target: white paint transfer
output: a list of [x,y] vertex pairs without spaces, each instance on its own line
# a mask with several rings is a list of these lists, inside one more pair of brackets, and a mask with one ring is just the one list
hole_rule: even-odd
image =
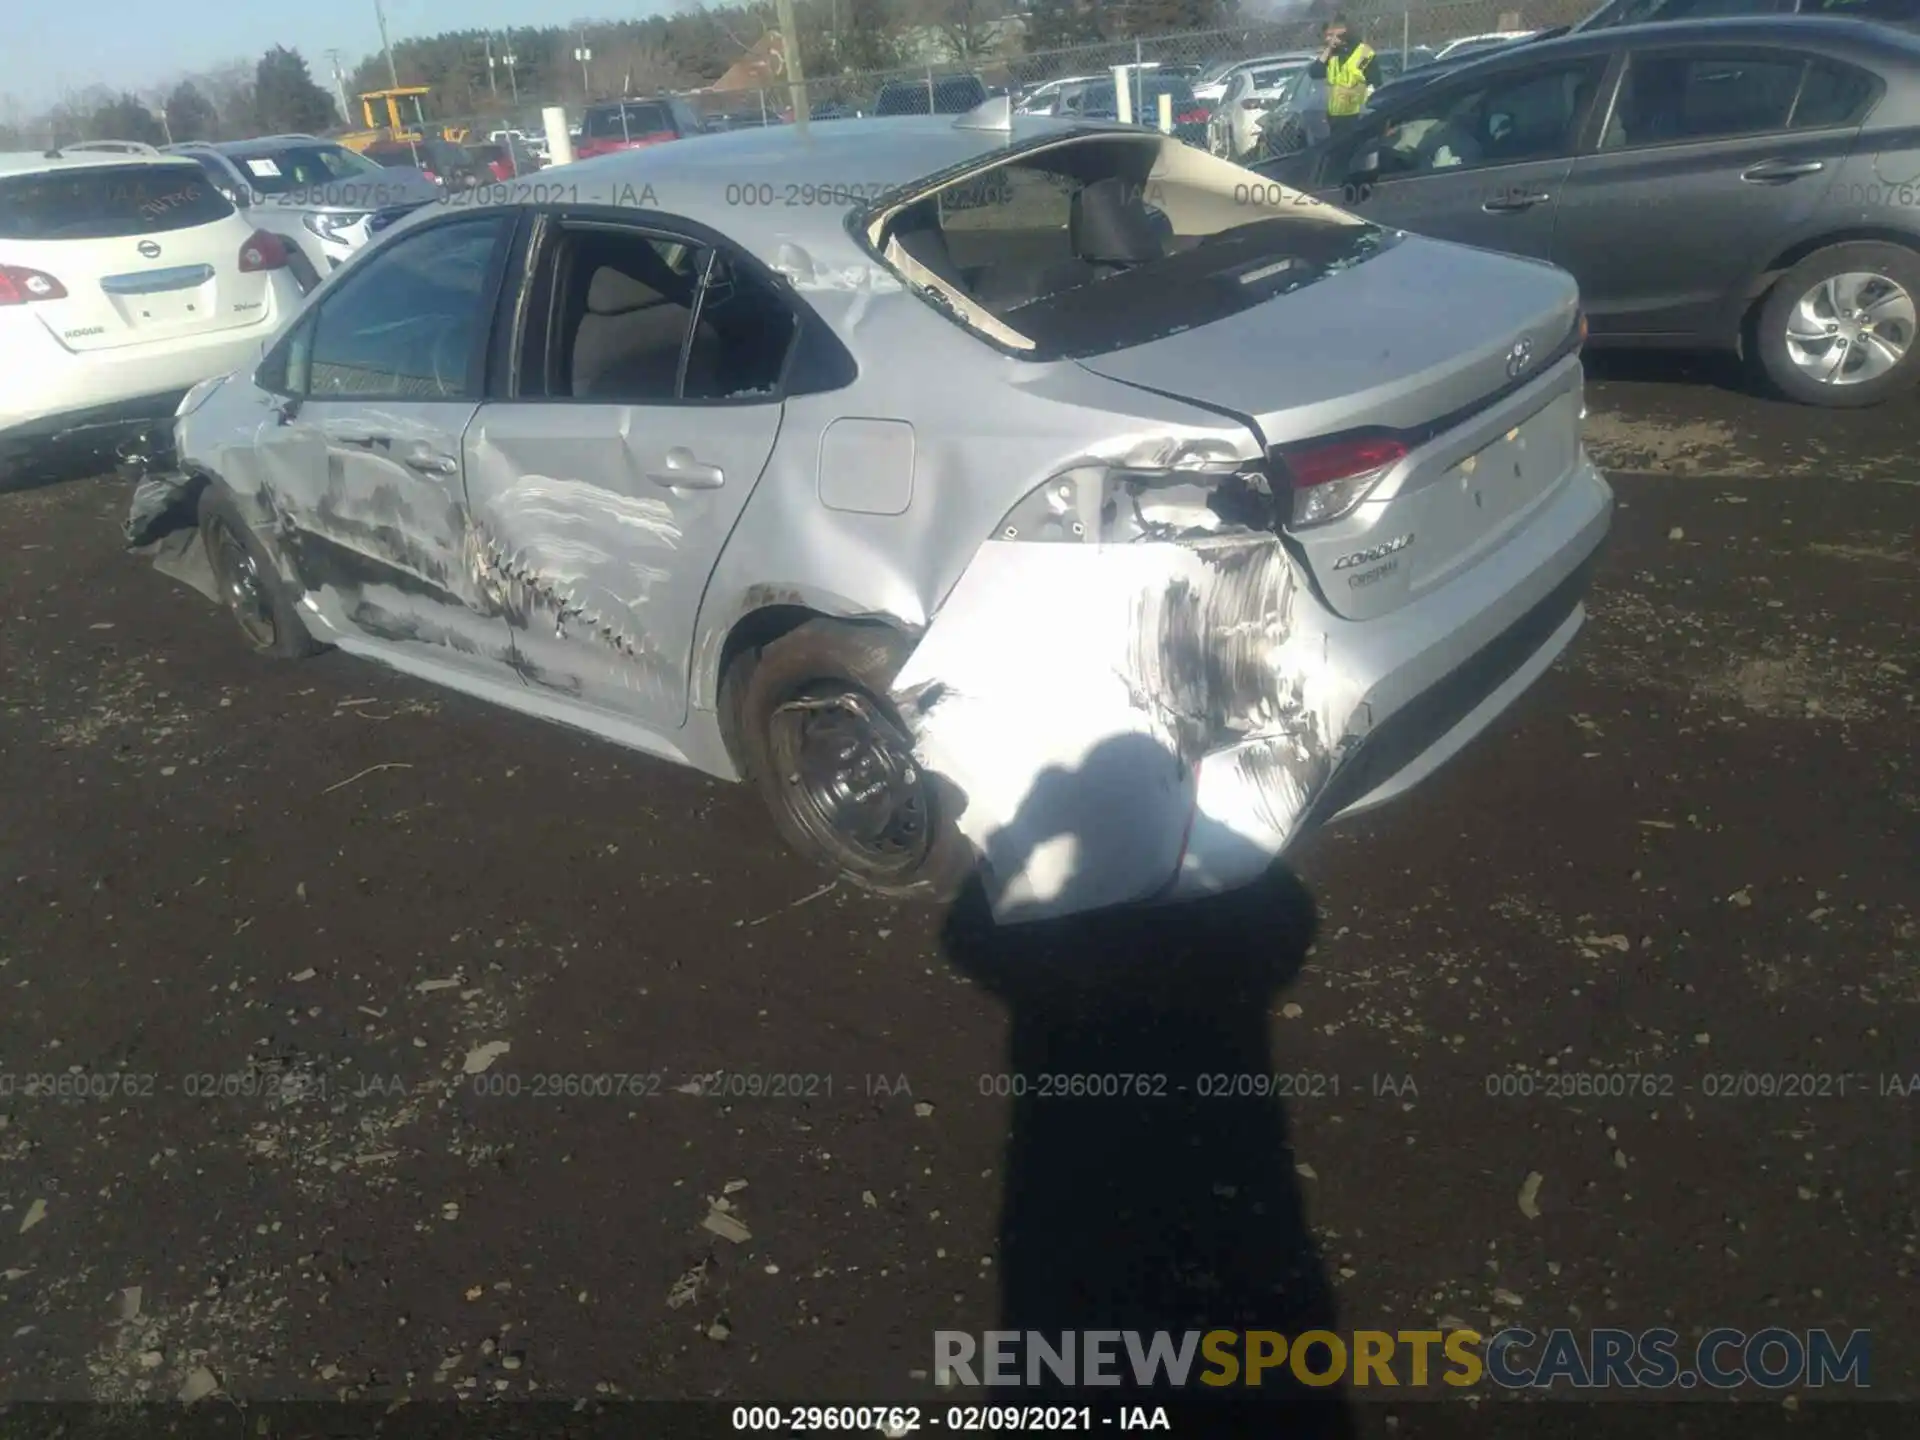
[[[1192,825],[1207,831],[1196,848],[1208,865],[1263,868],[1280,849],[1329,768],[1332,747],[1354,706],[1351,691],[1327,666],[1317,607],[1304,603],[1284,550],[1270,537],[1240,535],[1218,541],[1091,545],[992,542],[983,546],[897,679],[895,695],[917,739],[921,762],[965,794],[958,826],[981,853],[996,917],[1019,921],[1148,898],[1175,882]],[[1240,745],[1261,752],[1219,777],[1204,758]],[[1168,644],[1183,619],[1202,625],[1194,648]],[[1197,787],[1207,771],[1205,805]]]
[[671,507],[664,499],[629,495],[583,480],[529,474],[486,496],[484,504],[488,527],[505,536],[540,536],[544,545],[556,538],[589,537],[609,526],[628,540],[643,539],[668,550],[677,549],[681,538]]

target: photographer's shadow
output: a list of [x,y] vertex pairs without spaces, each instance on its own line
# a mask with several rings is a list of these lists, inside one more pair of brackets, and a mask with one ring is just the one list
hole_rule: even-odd
[[[951,909],[942,937],[955,967],[1005,1000],[1012,1014],[1008,1073],[1015,1079],[1000,1225],[1001,1327],[1022,1332],[1144,1331],[1248,1330],[1337,1330],[1334,1298],[1304,1216],[1285,1106],[1271,1091],[1228,1098],[1204,1090],[1252,1088],[1275,1070],[1268,1037],[1275,994],[1297,973],[1316,931],[1313,901],[1299,881],[1276,865],[1253,886],[1197,902],[1104,910],[1027,924],[996,926],[977,882]],[[1075,877],[1093,877],[1104,860],[1137,855],[1137,839],[1115,820],[1115,801],[1164,776],[1174,757],[1140,736],[1106,741],[1076,771],[1045,774],[988,852],[1007,872],[1041,843],[1072,833],[1078,846]],[[1199,1385],[1208,1363],[1198,1353],[1182,1394],[1286,1403],[1313,1435],[1350,1434],[1343,1386],[1308,1389],[1283,1367],[1267,1370],[1258,1389]],[[1124,1347],[1117,1347],[1122,1387],[1079,1391],[1075,1399],[1171,1394],[1134,1386]],[[1118,1095],[1045,1094],[1075,1076]]]

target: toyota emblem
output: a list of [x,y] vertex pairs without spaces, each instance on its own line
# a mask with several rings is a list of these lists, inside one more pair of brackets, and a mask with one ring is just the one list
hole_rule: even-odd
[[158,259],[161,253],[161,247],[155,242],[151,240],[144,240],[139,243],[137,248],[140,255],[149,259]]
[[1508,351],[1506,359],[1506,372],[1510,378],[1517,378],[1532,364],[1533,350],[1531,339],[1523,338],[1515,343]]

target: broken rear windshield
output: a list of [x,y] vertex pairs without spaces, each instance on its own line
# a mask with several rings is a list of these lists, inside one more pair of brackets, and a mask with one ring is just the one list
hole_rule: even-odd
[[0,239],[44,241],[118,238],[179,230],[218,221],[236,213],[196,164],[75,166],[52,171],[0,179]]
[[1001,320],[1035,344],[1023,357],[1037,360],[1089,358],[1138,345],[1169,334],[1201,328],[1284,295],[1365,260],[1396,242],[1393,235],[1376,227],[1314,223],[1283,217],[1252,222],[1222,233],[1190,249],[999,312]]

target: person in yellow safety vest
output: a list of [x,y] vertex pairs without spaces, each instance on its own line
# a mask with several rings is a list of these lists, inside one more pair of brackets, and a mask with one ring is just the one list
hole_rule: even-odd
[[1372,89],[1379,81],[1376,52],[1357,37],[1349,23],[1342,17],[1336,17],[1323,28],[1323,48],[1318,59],[1307,68],[1310,78],[1326,80],[1327,88],[1327,116],[1331,135],[1336,138],[1352,125],[1361,112]]

